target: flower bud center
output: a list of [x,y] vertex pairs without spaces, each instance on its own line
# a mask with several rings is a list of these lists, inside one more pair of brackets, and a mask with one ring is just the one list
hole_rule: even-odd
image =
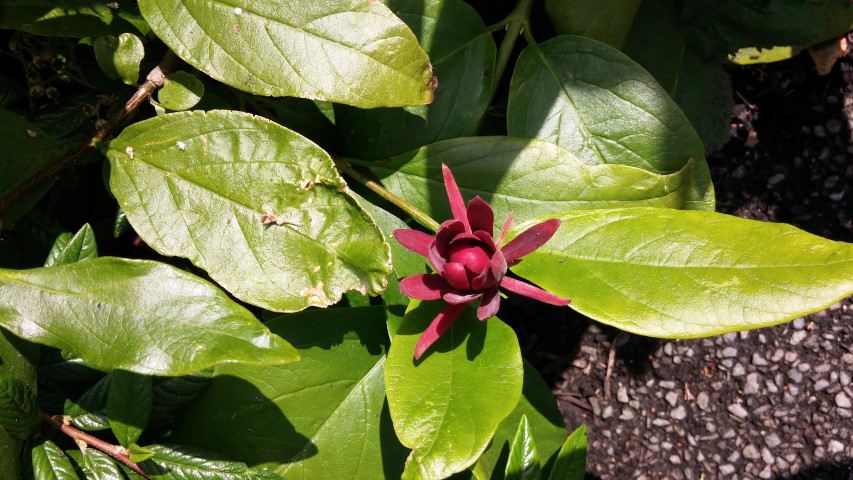
[[490,262],[490,255],[486,252],[481,243],[467,240],[458,240],[451,245],[449,252],[449,261],[461,264],[466,268],[469,281],[478,275],[487,268],[489,268]]

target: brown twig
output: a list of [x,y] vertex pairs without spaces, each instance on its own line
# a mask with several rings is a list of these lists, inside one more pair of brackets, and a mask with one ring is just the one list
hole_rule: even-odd
[[152,480],[152,477],[145,472],[135,463],[131,461],[125,448],[119,445],[114,445],[100,439],[78,429],[66,423],[64,417],[60,415],[52,415],[42,411],[40,414],[42,420],[72,438],[78,446],[82,444],[83,447],[92,447],[102,452],[119,461],[148,480]]
[[151,70],[144,81],[126,103],[122,109],[118,111],[90,138],[68,151],[64,155],[29,178],[0,200],[0,219],[4,216],[16,203],[42,185],[55,179],[62,171],[75,163],[81,156],[113,134],[136,110],[143,103],[159,88],[162,87],[166,75],[177,60],[175,54],[169,51],[157,67]]

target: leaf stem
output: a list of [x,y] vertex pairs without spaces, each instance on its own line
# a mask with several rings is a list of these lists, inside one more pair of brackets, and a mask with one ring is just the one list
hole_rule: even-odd
[[158,88],[162,87],[166,75],[177,61],[177,56],[169,50],[159,65],[151,70],[144,81],[126,103],[123,108],[114,113],[102,127],[95,132],[93,136],[69,150],[61,157],[27,179],[4,197],[0,198],[0,219],[19,201],[45,183],[55,180],[63,170],[73,165],[82,156],[90,150],[96,147],[116,131]]
[[440,225],[427,214],[418,209],[413,205],[404,199],[387,190],[380,184],[362,174],[353,168],[351,164],[345,159],[341,157],[335,157],[333,160],[338,170],[346,174],[376,193],[381,197],[400,208],[410,215],[415,221],[436,233]]
[[507,18],[506,27],[506,33],[498,49],[490,96],[490,103],[496,92],[513,51],[517,40],[525,28],[534,0],[520,0],[513,10]]
[[65,418],[61,415],[54,415],[44,412],[40,412],[41,419],[52,427],[67,435],[75,441],[79,446],[83,443],[84,447],[92,447],[106,454],[125,465],[148,480],[152,480],[152,477],[145,472],[135,463],[131,461],[125,448],[119,445],[114,445],[91,435],[76,428],[65,422]]

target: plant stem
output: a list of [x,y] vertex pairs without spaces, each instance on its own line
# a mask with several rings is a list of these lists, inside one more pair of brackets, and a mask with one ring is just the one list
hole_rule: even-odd
[[102,440],[65,423],[64,417],[60,415],[52,415],[45,412],[40,412],[41,419],[52,427],[59,430],[73,439],[78,445],[83,444],[87,447],[92,447],[102,452],[119,461],[135,472],[150,480],[153,478],[145,472],[135,463],[131,461],[125,448],[119,445],[114,445]]
[[72,148],[61,157],[26,180],[5,196],[0,199],[0,219],[4,216],[16,203],[45,183],[55,180],[63,170],[73,165],[82,156],[91,149],[96,147],[116,131],[158,88],[162,87],[166,75],[177,60],[175,54],[169,51],[157,67],[151,70],[142,84],[126,103],[122,109],[117,111],[92,137]]
[[498,49],[490,97],[490,103],[495,94],[513,51],[517,40],[521,34],[528,19],[534,0],[520,0],[508,17],[506,25],[506,33]]
[[427,214],[418,209],[404,199],[387,190],[380,184],[363,175],[352,167],[350,163],[342,158],[338,157],[333,159],[338,170],[346,174],[361,183],[384,199],[390,202],[408,213],[416,222],[436,233],[440,225]]

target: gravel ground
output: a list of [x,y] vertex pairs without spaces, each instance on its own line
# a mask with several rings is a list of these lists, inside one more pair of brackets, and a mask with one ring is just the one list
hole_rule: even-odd
[[[585,422],[589,428],[588,478],[608,480],[627,479],[696,479],[853,480],[853,296],[824,311],[775,327],[698,340],[664,341],[636,336],[596,324],[572,312],[520,303],[513,298],[510,303],[525,312],[515,325],[525,354],[552,385],[569,429]],[[818,77],[807,55],[783,63],[733,72],[737,97],[732,142],[721,152],[710,157],[720,211],[754,219],[790,223],[810,232],[839,241],[853,242],[851,187],[853,176],[851,130],[853,107],[853,57],[849,56],[827,77]]]

